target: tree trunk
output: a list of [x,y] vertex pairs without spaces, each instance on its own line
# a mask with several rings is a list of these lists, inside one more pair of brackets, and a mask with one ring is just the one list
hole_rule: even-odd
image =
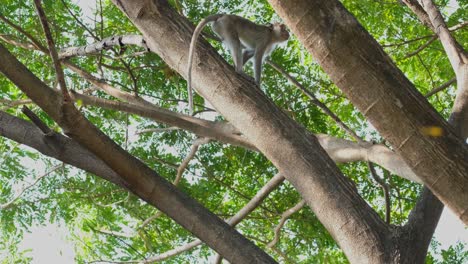
[[[335,83],[383,136],[393,145],[395,150],[401,155],[416,174],[434,193],[447,206],[466,224],[468,224],[468,150],[464,142],[416,89],[385,53],[380,46],[348,11],[336,0],[323,1],[317,0],[268,0],[298,38],[315,58]],[[432,136],[425,134],[425,130],[433,126],[443,130],[443,136]]]
[[[271,102],[253,82],[236,73],[204,40],[203,41],[197,45],[193,75],[194,88],[203,96],[260,150],[296,188],[344,251],[350,260],[359,263],[383,263],[387,261],[387,256],[382,255],[386,246],[388,230],[387,226],[359,195],[351,182],[343,176],[336,166],[319,144],[315,137],[291,119]],[[157,53],[173,68],[186,77],[188,50],[194,26],[170,8],[166,1],[123,0],[114,2],[130,19],[143,34],[150,50]]]

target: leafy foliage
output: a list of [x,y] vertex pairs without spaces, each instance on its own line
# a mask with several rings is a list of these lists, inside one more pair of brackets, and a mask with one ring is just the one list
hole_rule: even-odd
[[[31,259],[27,251],[20,251],[17,246],[23,234],[36,225],[42,225],[49,222],[66,224],[75,247],[76,261],[82,263],[97,260],[139,260],[163,253],[195,239],[188,232],[163,215],[143,226],[144,221],[154,215],[157,211],[128,192],[95,176],[65,165],[48,175],[24,194],[8,208],[0,211],[0,254],[3,263],[28,263]],[[221,217],[227,219],[241,209],[276,172],[271,163],[259,153],[217,142],[212,142],[202,146],[190,164],[179,187]],[[344,0],[343,3],[386,50],[402,70],[423,94],[454,77],[439,41],[435,41],[415,56],[407,58],[408,54],[423,45],[432,35],[405,6],[396,1],[384,0],[380,1],[370,0],[358,1]],[[313,263],[346,263],[345,256],[310,209],[306,207],[289,218],[282,230],[280,242],[271,250],[265,245],[274,238],[273,231],[284,211],[299,202],[300,198],[292,186],[285,182],[237,227],[241,232],[282,262]],[[126,92],[137,94],[159,106],[175,111],[184,109],[187,96],[184,79],[171,69],[156,54],[130,55],[142,49],[129,46],[126,50],[113,48],[92,56],[78,57],[70,59],[85,70]],[[81,109],[88,119],[132,154],[142,160],[162,176],[171,181],[175,179],[177,167],[189,152],[194,136],[186,131],[170,130],[159,133],[134,133],[141,129],[167,127],[136,115],[101,108],[81,105]],[[43,1],[58,47],[82,46],[112,36],[139,33],[122,13],[108,1],[97,1],[94,14],[85,13],[79,6],[69,0],[57,1]],[[360,136],[368,140],[381,141],[382,139],[330,80],[294,37],[288,44],[274,53],[271,58],[311,91]],[[272,68],[265,66],[262,90],[281,108],[310,131],[351,139],[332,120],[311,103],[309,99]],[[0,137],[0,205],[15,197],[15,191],[59,163],[9,140]],[[219,12],[234,13],[260,23],[280,20],[266,0],[252,1],[213,1],[171,0],[171,5],[195,23],[207,15]],[[45,40],[31,1],[4,0],[0,8],[0,14],[20,27],[44,45]],[[343,173],[354,181],[359,192],[382,217],[386,214],[382,190],[370,177],[365,163],[339,165]],[[392,224],[403,224],[420,190],[419,186],[393,176],[383,174],[392,187]],[[57,86],[50,57],[40,52],[1,42],[35,74],[51,87]],[[18,106],[12,106],[8,103],[28,98],[5,78],[0,76],[0,101],[2,109],[12,114],[23,117]],[[114,99],[69,70],[64,70],[71,89],[107,99]],[[215,254],[208,247],[202,246],[166,260],[167,263],[191,263],[205,261]],[[448,25],[454,26],[466,18],[467,1],[457,1],[459,8],[449,8],[447,1],[439,1]],[[448,117],[456,87],[452,86],[428,99],[443,116]],[[442,257],[444,263],[463,263],[468,257],[463,245],[459,244],[436,254]],[[30,43],[31,39],[1,21],[0,32],[22,43]],[[53,121],[38,108],[27,102],[30,107],[51,127],[58,130]],[[460,43],[468,43],[468,31],[462,30],[453,33]],[[223,56],[230,61],[228,53],[219,43],[213,42]],[[438,263],[433,256],[428,256],[428,263]],[[196,96],[196,103],[203,104],[203,98]]]

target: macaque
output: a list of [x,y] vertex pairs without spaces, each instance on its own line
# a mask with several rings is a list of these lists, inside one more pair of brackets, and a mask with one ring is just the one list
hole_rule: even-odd
[[212,31],[217,34],[222,42],[226,45],[230,52],[233,59],[236,72],[243,73],[243,66],[249,59],[253,57],[253,66],[255,82],[260,86],[261,80],[262,63],[265,57],[269,56],[279,43],[286,42],[289,38],[289,33],[284,24],[277,23],[266,25],[259,25],[244,18],[235,15],[219,14],[214,14],[203,19],[197,26],[193,34],[189,50],[188,71],[188,83],[189,111],[191,115],[193,111],[193,98],[191,84],[191,72],[194,52],[196,42],[202,30],[208,23],[212,23]]

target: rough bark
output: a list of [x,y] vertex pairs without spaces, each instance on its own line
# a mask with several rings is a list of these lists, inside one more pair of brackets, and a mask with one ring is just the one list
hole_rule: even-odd
[[[271,102],[251,80],[237,74],[204,40],[197,45],[193,75],[194,88],[203,96],[260,150],[296,188],[347,255],[350,260],[361,263],[374,263],[385,262],[387,256],[382,256],[387,240],[387,226],[359,195],[351,182],[341,174],[336,166],[320,146],[316,138],[291,119]],[[184,76],[187,76],[187,62],[190,39],[194,26],[170,8],[166,1],[128,0],[114,2],[130,19],[142,33],[150,50],[159,54],[166,63]]]
[[[108,94],[120,99],[132,103],[119,102],[98,98],[77,93],[72,91],[75,98],[80,100],[85,104],[126,112],[146,117],[165,124],[187,130],[201,137],[206,137],[226,143],[247,148],[252,150],[259,151],[243,136],[241,132],[228,123],[224,122],[217,122],[209,121],[174,112],[158,107],[143,99],[117,89],[100,80],[68,61],[63,61],[65,65],[85,79]],[[386,146],[358,140],[358,143],[338,138],[323,134],[316,134],[320,144],[335,162],[342,163],[361,161],[369,161],[378,165],[401,177],[417,183],[422,183],[401,157],[392,151]],[[87,46],[75,47],[72,50],[81,50],[80,55],[89,55]],[[2,39],[14,45],[19,44],[30,50],[30,45],[14,42],[7,37]],[[142,35],[138,40],[135,36],[131,36],[133,41],[132,44],[144,43]],[[95,43],[90,45],[95,48],[104,46]],[[342,125],[344,129],[354,133],[343,124]],[[309,95],[312,101],[316,100],[315,96]],[[324,107],[321,108],[328,114]]]
[[35,149],[46,156],[52,157],[63,162],[99,176],[116,184],[127,189],[125,182],[111,169],[103,162],[92,153],[84,148],[76,142],[69,138],[57,133],[50,135],[44,135],[38,127],[31,123],[2,111],[0,111],[0,135]]
[[394,230],[394,247],[393,249],[395,262],[400,263],[425,263],[425,261],[429,245],[443,209],[443,204],[433,195],[429,189],[424,188],[417,204],[409,216],[408,223],[400,228]]
[[57,92],[48,87],[33,74],[0,44],[0,71],[14,83],[64,129],[67,134],[102,160],[120,176],[127,185],[128,189],[144,200],[158,208],[195,235],[216,251],[233,263],[276,263],[273,259],[236,231],[197,202],[179,190],[140,161],[125,151],[88,121],[71,103],[63,102]]
[[[254,145],[241,135],[241,132],[234,128],[229,123],[208,121],[174,112],[154,106],[149,107],[145,106],[134,105],[122,102],[117,102],[93,97],[75,93],[72,93],[76,99],[80,100],[86,104],[127,112],[150,118],[158,122],[160,122],[190,131],[201,137],[208,137],[222,142],[227,143],[257,151]],[[396,154],[384,145],[374,144],[367,142],[358,143],[347,140],[334,137],[324,134],[316,134],[319,143],[333,160],[338,163],[343,163],[361,161],[369,161],[379,165],[397,175],[414,182],[422,183],[411,170],[401,157]]]
[[[334,82],[373,125],[394,147],[416,174],[464,223],[468,225],[468,150],[463,141],[447,123],[440,116],[416,89],[385,53],[380,46],[348,11],[336,0],[323,1],[317,0],[294,0],[288,1],[268,0],[290,28],[328,74]],[[428,136],[424,131],[428,127],[436,127],[442,129],[443,135],[439,137]]]

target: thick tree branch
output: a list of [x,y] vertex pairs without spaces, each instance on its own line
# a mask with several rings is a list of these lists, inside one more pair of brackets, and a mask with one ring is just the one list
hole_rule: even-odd
[[[317,0],[294,0],[290,1],[268,0],[292,31],[311,53],[331,79],[348,97],[380,133],[406,161],[412,169],[437,196],[447,205],[466,223],[468,223],[468,155],[468,150],[463,141],[416,89],[385,53],[381,47],[348,11],[336,0],[323,1]],[[438,126],[443,132],[443,136],[436,137],[427,135],[423,129],[428,126]]]
[[0,135],[7,138],[35,149],[45,155],[56,159],[88,172],[92,173],[112,182],[124,188],[127,188],[125,182],[120,179],[118,175],[103,162],[93,154],[81,146],[73,140],[55,132],[52,136],[46,136],[33,124],[22,119],[13,116],[0,110]]
[[[44,84],[2,46],[0,44],[0,71],[13,82],[47,113],[67,131],[68,135],[90,150],[110,167],[119,174],[133,192],[144,200],[158,208],[195,235],[201,238],[211,247],[222,254],[227,259],[234,262],[257,262],[274,263],[273,259],[237,232],[198,203],[180,191],[140,161],[125,151],[93,125],[71,104],[64,104],[59,111],[57,106],[60,99],[58,94]],[[223,239],[219,239],[219,234],[223,234]]]
[[24,106],[22,109],[22,111],[38,128],[47,136],[52,136],[54,133],[54,131],[49,128],[35,113],[31,111],[28,107]]
[[[278,173],[264,185],[248,203],[232,217],[226,222],[233,227],[239,223],[254,210],[258,207],[265,198],[283,182],[285,178],[280,174]],[[151,263],[164,260],[182,253],[187,251],[204,243],[198,239],[186,244],[178,247],[158,255],[149,258],[145,260],[120,261],[115,261],[115,263]],[[145,222],[149,222],[153,220],[151,216]]]

